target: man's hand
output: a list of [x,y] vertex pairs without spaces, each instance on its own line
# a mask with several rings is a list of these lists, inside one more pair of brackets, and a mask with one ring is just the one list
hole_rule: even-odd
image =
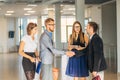
[[92,74],[93,77],[96,77],[97,76],[97,72],[95,71],[93,71]]
[[66,54],[67,56],[71,57],[75,55],[75,53],[71,51],[67,51]]
[[36,58],[36,61],[41,61],[38,55]]

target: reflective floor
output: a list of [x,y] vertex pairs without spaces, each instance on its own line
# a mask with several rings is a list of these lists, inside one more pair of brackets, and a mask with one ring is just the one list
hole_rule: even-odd
[[[10,53],[4,54],[0,53],[0,80],[27,80],[25,78],[21,64],[21,61],[22,57],[21,57],[16,53]],[[120,74],[116,74],[111,72],[106,71],[108,72],[105,72],[105,80],[120,80]],[[63,79],[61,78],[61,80],[65,80]],[[68,79],[70,78],[66,79],[66,80],[70,80]]]

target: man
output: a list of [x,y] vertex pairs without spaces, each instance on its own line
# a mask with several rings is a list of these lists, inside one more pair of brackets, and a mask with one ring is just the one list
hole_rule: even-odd
[[96,32],[97,32],[98,28],[98,27],[97,23],[93,22],[88,22],[87,29],[87,33],[88,33],[90,37],[90,41],[88,47],[88,65],[89,69],[92,74],[93,77],[96,77],[98,74],[101,78],[101,80],[104,80],[104,71],[107,67],[106,66],[106,62],[104,56],[103,45],[103,41],[102,40]]
[[52,34],[53,31],[54,33],[54,24],[55,26],[54,21],[52,18],[49,18],[45,20],[45,23],[46,29],[42,35],[41,34],[40,41],[40,55],[41,53],[40,57],[42,62],[41,73],[42,80],[53,80],[52,69],[53,58],[54,54],[59,54],[64,55],[65,54],[69,56],[73,56],[75,53],[71,51],[68,51],[66,52],[55,49],[53,45]]

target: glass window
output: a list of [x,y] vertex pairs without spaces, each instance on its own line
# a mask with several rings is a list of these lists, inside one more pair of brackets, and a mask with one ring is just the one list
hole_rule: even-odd
[[23,38],[24,33],[23,35],[23,28],[22,27],[23,23],[23,19],[22,18],[18,18],[18,31],[19,41],[20,43],[22,36]]
[[72,26],[68,26],[67,29],[68,27],[67,31],[68,30],[67,38],[67,42],[69,38],[72,33]]
[[28,24],[28,23],[33,22],[37,24],[37,17],[32,17],[34,18],[18,18],[18,30],[19,42],[20,42],[22,37],[26,34],[26,28]]
[[34,22],[32,23],[37,23],[37,18],[28,18],[27,21],[27,23]]
[[67,35],[70,35],[72,30],[72,26],[75,20],[75,16],[62,16],[61,19],[61,41],[62,43],[66,43],[68,41],[68,37],[70,37]]
[[[62,16],[61,19],[61,41],[62,43],[66,43],[67,42],[70,35],[71,33],[72,35],[72,26],[75,20],[75,16]],[[85,25],[85,27],[90,20],[91,22],[91,18],[85,18],[85,22],[84,20]],[[86,31],[85,30],[85,32],[86,32]]]
[[45,29],[45,23],[44,25],[45,20],[49,17],[47,16],[42,16],[42,33]]

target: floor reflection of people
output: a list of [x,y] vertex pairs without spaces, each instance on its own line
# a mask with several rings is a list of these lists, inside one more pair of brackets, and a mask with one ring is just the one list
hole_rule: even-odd
[[[68,64],[66,70],[66,75],[73,77],[74,77],[74,80],[78,80],[79,77],[80,79],[81,80],[86,80],[86,77],[89,75],[87,65],[86,55],[83,55],[78,57],[74,56],[69,58]],[[88,39],[87,35],[85,35],[82,31],[82,27],[80,23],[81,22],[75,21],[77,22],[74,22],[72,29],[72,34],[70,36],[68,43],[68,49],[74,51],[78,50],[82,50],[82,49],[86,48],[86,47],[88,43]]]
[[27,35],[24,36],[21,41],[19,51],[19,53],[22,57],[23,55],[22,66],[23,64],[23,69],[25,73],[27,80],[33,80],[34,79],[36,64],[35,65],[36,59],[39,60],[39,56],[37,50],[37,41],[35,37],[35,35],[37,32],[37,24],[33,23],[29,23],[27,27]]

